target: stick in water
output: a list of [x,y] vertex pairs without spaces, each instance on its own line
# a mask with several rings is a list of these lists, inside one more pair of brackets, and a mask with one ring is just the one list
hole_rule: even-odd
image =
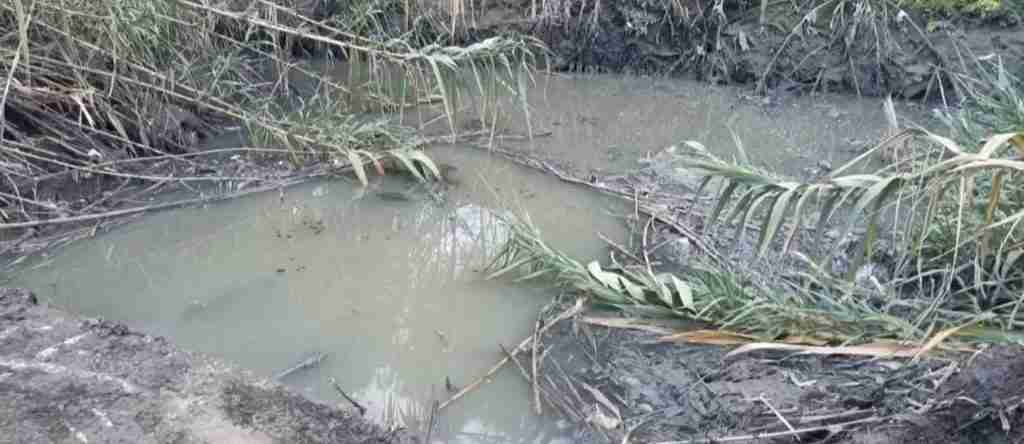
[[329,381],[338,393],[345,399],[355,407],[359,410],[360,416],[364,416],[367,409],[352,398],[348,396],[332,376],[331,378],[330,376]]
[[322,352],[315,352],[295,365],[278,373],[272,377],[272,380],[279,381],[298,371],[319,365],[327,356],[327,354]]
[[[471,384],[469,384],[438,407],[439,411],[444,409],[451,404],[467,394],[485,383],[506,364],[511,360],[510,356],[514,356],[528,347],[533,341],[535,336],[532,332],[531,335],[525,339],[506,356],[500,360],[486,373]],[[582,311],[583,305],[583,299],[578,299],[576,303],[561,313],[553,320],[542,327],[537,333],[542,334],[551,327],[557,324],[561,321],[577,314]]]

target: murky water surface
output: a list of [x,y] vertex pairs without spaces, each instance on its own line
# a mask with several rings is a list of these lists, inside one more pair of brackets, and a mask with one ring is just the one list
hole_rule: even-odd
[[[689,140],[698,141],[718,156],[731,160],[737,152],[731,128],[739,139],[752,162],[785,174],[805,177],[807,169],[827,165],[837,167],[855,157],[866,144],[877,142],[887,128],[882,99],[830,94],[792,96],[754,97],[749,90],[662,78],[599,76],[557,76],[539,77],[531,96],[533,129],[552,132],[549,136],[518,144],[519,148],[574,162],[580,169],[617,173],[637,167],[637,159]],[[930,120],[927,111],[917,103],[897,103],[899,117],[924,125]],[[518,114],[509,125],[521,131],[526,128]]]
[[[212,206],[158,213],[118,231],[73,246],[19,277],[20,283],[74,312],[122,321],[146,331],[167,336],[185,348],[215,354],[269,376],[286,369],[315,352],[328,354],[320,365],[288,375],[284,382],[316,398],[341,403],[328,381],[330,377],[368,408],[373,419],[416,427],[415,418],[425,416],[431,401],[447,399],[446,380],[457,386],[468,384],[501,357],[497,344],[513,345],[529,334],[538,309],[552,299],[549,289],[482,280],[479,268],[504,234],[493,213],[508,205],[525,208],[550,242],[580,258],[601,257],[603,246],[596,232],[618,239],[623,232],[620,220],[608,214],[626,211],[617,203],[465,147],[440,147],[429,152],[437,161],[456,165],[458,182],[442,204],[412,181],[389,179],[364,190],[348,181],[323,182]],[[725,123],[732,124],[754,160],[793,174],[822,161],[837,163],[855,155],[852,148],[881,134],[886,125],[879,100],[803,98],[778,106],[738,99],[739,91],[679,81],[607,77],[553,78],[533,95],[535,127],[553,134],[518,146],[573,162],[583,169],[622,171],[635,167],[639,157],[683,140],[698,140],[726,156],[734,145]],[[559,443],[555,422],[533,418],[524,381],[509,369],[444,413],[437,442]]]
[[[505,231],[493,214],[505,205],[524,207],[554,245],[581,257],[597,257],[601,248],[598,231],[617,238],[622,231],[620,222],[609,214],[619,203],[561,185],[552,179],[462,146],[432,151],[436,160],[457,165],[457,184],[442,205],[412,180],[383,180],[364,190],[348,181],[323,182],[288,190],[281,199],[275,192],[213,206],[155,214],[116,232],[67,248],[45,266],[21,275],[21,283],[74,312],[124,321],[145,331],[166,336],[186,348],[222,356],[270,377],[318,351],[329,355],[318,367],[294,373],[283,381],[319,399],[341,401],[328,381],[332,376],[378,420],[409,422],[426,414],[431,400],[447,400],[446,380],[457,386],[469,384],[502,357],[498,343],[511,348],[530,333],[539,309],[553,298],[551,290],[484,280],[478,271],[489,253],[498,247]],[[437,438],[443,442],[553,442],[550,424],[533,419],[521,376],[509,371],[478,392],[470,395],[445,412]]]

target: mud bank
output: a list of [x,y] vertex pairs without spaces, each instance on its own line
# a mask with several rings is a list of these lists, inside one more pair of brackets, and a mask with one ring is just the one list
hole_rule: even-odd
[[403,433],[389,433],[361,419],[358,414],[305,399],[218,360],[179,349],[162,338],[142,334],[112,322],[79,318],[41,303],[27,290],[0,288],[0,394],[0,443],[136,443],[159,442],[190,443],[377,443],[414,442]]
[[542,386],[550,393],[563,393],[562,403],[590,418],[590,422],[577,422],[576,442],[636,442],[670,444],[728,442],[790,442],[899,444],[910,443],[1017,443],[1024,437],[1024,416],[1020,410],[1022,366],[1019,347],[994,347],[964,362],[929,360],[914,363],[904,359],[857,358],[761,352],[730,357],[726,347],[658,343],[656,333],[595,325],[595,321],[613,319],[592,313],[550,329],[546,344],[554,350],[540,371],[551,375],[552,385]]
[[755,85],[762,91],[792,92],[823,91],[873,96],[892,95],[905,98],[954,99],[959,77],[975,70],[980,60],[1000,60],[1013,72],[1020,71],[1024,38],[1019,19],[1010,11],[985,18],[954,17],[948,18],[907,10],[867,5],[826,8],[827,2],[810,2],[799,5],[787,2],[765,2],[766,9],[738,1],[703,5],[699,2],[654,2],[643,0],[597,2],[574,0],[545,1],[542,10],[535,1],[503,0],[491,2],[474,22],[471,40],[512,30],[536,37],[552,49],[554,69],[565,71],[603,71],[692,77],[714,83]]

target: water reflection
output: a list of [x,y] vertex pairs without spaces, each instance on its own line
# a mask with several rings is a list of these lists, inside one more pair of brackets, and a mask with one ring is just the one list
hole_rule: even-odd
[[[481,280],[479,268],[500,243],[506,231],[493,211],[504,200],[520,200],[556,246],[580,255],[596,256],[602,247],[594,232],[621,233],[620,223],[604,214],[609,202],[470,150],[440,149],[433,153],[472,172],[442,206],[408,181],[387,180],[364,192],[346,181],[324,182],[287,191],[283,204],[276,194],[231,201],[220,205],[155,214],[115,232],[71,247],[52,259],[51,265],[21,275],[22,284],[76,312],[126,322],[140,329],[167,336],[185,348],[219,355],[268,376],[289,368],[314,351],[330,354],[318,367],[293,372],[283,381],[308,395],[328,402],[344,404],[328,381],[330,377],[369,409],[371,418],[414,426],[424,423],[432,401],[447,399],[446,380],[459,387],[470,383],[502,357],[497,344],[510,346],[529,334],[538,309],[552,298],[548,289]],[[494,380],[446,410],[434,435],[436,442],[549,442],[558,433],[552,423],[533,417],[526,386],[517,373],[503,372]],[[380,193],[398,191],[408,194],[412,200],[397,201],[380,198]],[[522,199],[521,189],[547,189],[532,199]]]

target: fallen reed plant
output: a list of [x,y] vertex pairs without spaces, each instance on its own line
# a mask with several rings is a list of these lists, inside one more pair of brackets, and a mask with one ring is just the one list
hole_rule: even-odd
[[[900,129],[897,121],[886,139],[823,178],[810,182],[786,178],[752,165],[738,137],[735,160],[723,160],[695,141],[668,148],[663,159],[688,178],[695,173],[706,177],[697,193],[716,188],[717,201],[704,220],[705,227],[734,226],[733,241],[739,242],[748,231],[756,232],[755,253],[759,256],[782,254],[797,257],[800,268],[773,271],[772,277],[750,275],[760,271],[727,264],[699,265],[678,276],[653,272],[650,267],[580,262],[549,246],[527,216],[510,217],[513,237],[489,269],[493,277],[514,275],[521,279],[546,279],[591,296],[598,303],[643,316],[666,316],[704,321],[720,328],[765,339],[800,338],[842,343],[882,339],[925,341],[941,332],[954,332],[959,340],[1016,341],[1022,320],[1020,310],[1024,301],[1024,229],[1024,202],[1018,192],[1024,166],[1024,133],[1016,131],[993,134],[977,145],[967,145],[922,129]],[[835,256],[847,253],[825,241],[827,229],[833,242],[854,238],[853,264],[843,276],[831,269]],[[898,241],[890,245],[897,257],[879,265],[875,248],[881,237]],[[952,242],[935,234],[940,222],[957,227]],[[892,277],[879,279],[871,270],[888,267]],[[895,123],[894,104],[886,101],[886,112]],[[878,157],[888,160],[879,166]]]
[[[1019,259],[1024,255],[1024,201],[1019,191],[1024,171],[1024,133],[1018,131],[990,134],[980,144],[968,145],[922,129],[895,130],[883,142],[817,181],[806,182],[784,178],[751,166],[738,143],[740,155],[734,162],[716,157],[700,144],[692,141],[668,150],[681,170],[706,176],[702,190],[718,183],[717,203],[705,222],[734,224],[738,238],[753,221],[758,220],[757,253],[765,256],[772,245],[784,254],[801,254],[797,238],[802,237],[806,245],[822,245],[824,228],[839,224],[838,240],[849,237],[858,226],[864,228],[854,262],[845,276],[834,276],[830,267],[839,248],[829,248],[822,257],[807,257],[803,281],[815,284],[802,294],[814,293],[814,306],[828,306],[828,322],[836,322],[848,310],[869,307],[894,327],[886,330],[903,338],[921,339],[923,333],[979,322],[974,328],[1004,332],[1004,339],[1020,326],[1019,310],[1024,300],[1024,270]],[[896,259],[891,264],[893,279],[868,285],[853,283],[875,257],[874,248],[883,229],[896,243]],[[881,156],[890,163],[880,167],[870,161]],[[852,318],[873,319],[868,313],[860,313]],[[893,225],[882,227],[885,214]],[[886,107],[893,114],[891,100]],[[834,292],[837,296],[820,298]]]
[[[524,215],[503,214],[502,218],[510,228],[509,240],[487,268],[489,278],[510,278],[516,281],[544,281],[587,296],[593,304],[618,310],[641,319],[670,318],[700,321],[721,331],[716,334],[704,334],[691,339],[697,342],[726,342],[777,341],[804,344],[853,344],[895,340],[923,343],[940,336],[943,341],[955,335],[955,342],[1002,342],[1018,340],[1020,335],[1005,328],[1020,326],[1024,321],[1018,312],[1020,300],[977,312],[954,307],[939,300],[903,297],[894,290],[873,291],[833,277],[805,257],[806,270],[793,273],[793,279],[776,279],[783,284],[775,288],[756,286],[740,272],[723,270],[704,265],[693,266],[683,275],[656,273],[643,266],[603,265],[595,261],[584,263],[547,244],[538,228]],[[663,338],[687,341],[687,332]]]
[[624,266],[620,264],[602,265],[594,261],[585,264],[548,245],[537,227],[530,222],[529,216],[502,215],[511,230],[509,240],[488,268],[489,278],[509,277],[519,281],[542,280],[589,296],[592,303],[644,318],[677,318],[701,321],[722,329],[766,340],[801,337],[807,339],[841,342],[880,337],[919,338],[926,334],[925,330],[887,312],[887,308],[850,300],[848,295],[820,289],[792,287],[791,291],[763,288],[744,283],[743,276],[702,265],[695,266],[682,277],[669,273],[656,273],[645,267]]

